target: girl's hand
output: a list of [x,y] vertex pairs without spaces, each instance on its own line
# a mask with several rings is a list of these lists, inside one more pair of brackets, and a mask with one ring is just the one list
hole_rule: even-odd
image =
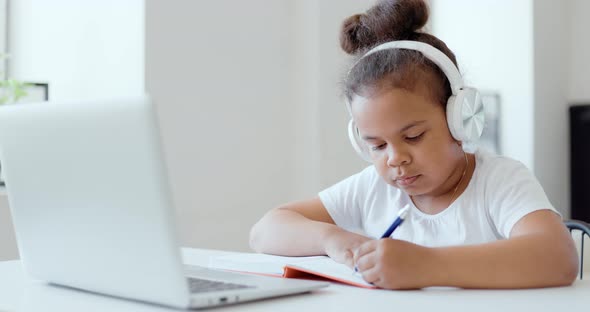
[[343,263],[353,269],[355,263],[353,259],[353,256],[355,252],[362,244],[371,240],[371,238],[367,237],[351,232],[336,227],[329,235],[327,235],[324,241],[324,248],[327,255],[338,263]]
[[432,260],[432,249],[404,241],[394,239],[386,238],[378,240],[370,240],[361,245],[354,255],[354,261],[363,277],[367,281],[381,288],[392,289],[412,289],[432,286],[432,275],[428,273],[434,271],[431,266]]

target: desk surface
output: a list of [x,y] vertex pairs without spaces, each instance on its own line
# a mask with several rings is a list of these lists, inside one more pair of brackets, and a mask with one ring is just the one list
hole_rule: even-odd
[[[313,293],[265,300],[214,309],[210,311],[327,311],[362,311],[366,309],[385,311],[404,309],[408,311],[469,311],[469,310],[502,312],[511,311],[560,311],[565,309],[572,312],[588,310],[590,306],[590,280],[582,280],[570,287],[518,290],[468,290],[444,288],[432,288],[424,290],[403,291],[372,290],[336,284]],[[179,311],[151,305],[119,299],[53,286],[49,286],[41,282],[29,280],[23,272],[19,261],[0,262],[0,311],[82,311],[86,312],[99,311]],[[221,251],[183,248],[184,263],[195,265],[207,265],[209,256],[229,253]]]

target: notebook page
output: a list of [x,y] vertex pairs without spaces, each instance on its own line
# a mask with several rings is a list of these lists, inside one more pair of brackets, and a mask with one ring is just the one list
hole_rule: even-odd
[[324,256],[298,257],[289,257],[252,253],[240,253],[242,254],[237,254],[218,256],[211,256],[209,259],[209,268],[246,272],[271,275],[282,276],[286,264],[298,264],[302,262],[324,258],[329,259],[328,257]]
[[332,259],[327,257],[320,257],[322,258],[310,259],[296,263],[290,263],[287,268],[298,270],[330,279],[357,286],[369,288],[376,288],[375,286],[365,281],[362,277],[360,273],[357,273],[347,266],[336,262]]

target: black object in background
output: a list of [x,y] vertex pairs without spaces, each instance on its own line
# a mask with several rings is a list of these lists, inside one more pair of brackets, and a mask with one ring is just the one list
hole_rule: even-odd
[[590,105],[575,105],[570,107],[570,156],[571,190],[571,218],[584,221],[590,223]]

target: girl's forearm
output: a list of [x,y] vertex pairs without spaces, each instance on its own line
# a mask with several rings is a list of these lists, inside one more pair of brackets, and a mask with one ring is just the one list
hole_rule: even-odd
[[429,286],[441,285],[468,288],[531,288],[570,285],[575,279],[577,275],[578,262],[575,247],[570,246],[570,241],[542,234],[533,234],[479,245],[438,248],[432,249],[432,258],[427,261],[432,261],[432,285],[424,285]]
[[294,211],[283,209],[275,209],[270,211],[259,221],[253,227],[250,232],[250,247],[257,252],[290,256],[299,256],[322,255],[326,254],[324,246],[325,237],[334,231],[338,231],[338,227],[333,224],[311,220]]

